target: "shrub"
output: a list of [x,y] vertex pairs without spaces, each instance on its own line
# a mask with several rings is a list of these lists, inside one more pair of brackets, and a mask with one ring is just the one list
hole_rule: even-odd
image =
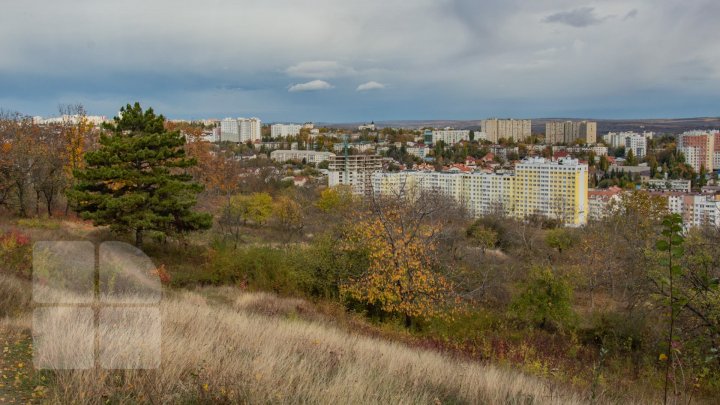
[[217,244],[210,254],[210,260],[208,264],[210,281],[216,284],[232,284],[245,286],[255,290],[261,290],[284,294],[306,294],[310,291],[312,282],[312,273],[303,265],[302,248],[279,249],[265,246],[252,246],[235,249],[223,244]]
[[511,313],[517,318],[523,321],[528,322],[545,329],[574,327],[575,315],[572,309],[572,288],[567,281],[555,275],[551,269],[543,268],[536,268],[531,272],[530,277],[524,284],[521,292],[513,301],[511,305]]

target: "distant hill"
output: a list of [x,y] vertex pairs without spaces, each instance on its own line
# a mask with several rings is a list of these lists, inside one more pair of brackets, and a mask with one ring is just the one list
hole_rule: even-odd
[[[720,117],[700,117],[696,118],[640,119],[613,120],[589,119],[598,123],[598,133],[626,131],[650,131],[662,133],[678,134],[690,129],[720,129]],[[476,120],[412,120],[376,121],[377,128],[391,127],[398,128],[419,129],[425,127],[441,128],[448,127],[459,129],[479,130],[481,119]],[[532,120],[532,133],[544,133],[546,122],[550,121],[581,120],[576,118],[541,118]],[[351,129],[364,123],[320,123],[316,124]]]

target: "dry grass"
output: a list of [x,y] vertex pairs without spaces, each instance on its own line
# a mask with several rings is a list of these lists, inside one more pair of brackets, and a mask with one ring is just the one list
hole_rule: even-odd
[[[213,402],[242,403],[504,403],[525,404],[582,402],[574,394],[556,389],[544,382],[512,371],[453,359],[434,352],[415,349],[399,344],[348,333],[321,323],[298,320],[286,315],[308,303],[301,300],[280,299],[272,295],[242,293],[232,288],[215,288],[192,292],[178,292],[165,299],[161,305],[162,321],[162,365],[159,370],[137,371],[56,371],[44,399],[50,402],[88,404],[108,401],[122,403],[150,402],[155,403],[204,403]],[[99,332],[130,341],[125,328],[109,328]],[[4,294],[13,283],[1,278],[0,293]],[[15,326],[25,328],[29,326],[26,316],[18,319]],[[93,331],[76,328],[73,333],[81,335]],[[0,326],[6,328],[13,323],[6,320]],[[68,348],[52,347],[57,353]]]
[[29,282],[10,276],[0,273],[0,319],[7,317],[17,316],[28,308],[31,298],[31,290]]

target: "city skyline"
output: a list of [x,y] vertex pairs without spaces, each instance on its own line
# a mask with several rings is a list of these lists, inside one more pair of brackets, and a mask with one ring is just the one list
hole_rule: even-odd
[[116,4],[99,4],[84,0],[57,2],[22,2],[14,0],[3,6],[0,72],[0,108],[30,115],[56,116],[58,103],[82,103],[91,114],[114,116],[119,107],[138,100],[171,118],[185,119],[257,116],[268,122],[350,122],[429,119],[536,118],[552,117],[602,119],[654,118],[718,116],[715,106],[720,102],[720,47],[714,42],[712,18],[720,8],[719,4],[704,0],[682,5],[672,1],[599,1],[583,3],[555,0],[529,3],[456,1],[380,2],[297,1],[235,2],[216,0],[205,3],[158,1],[150,5],[133,0]]

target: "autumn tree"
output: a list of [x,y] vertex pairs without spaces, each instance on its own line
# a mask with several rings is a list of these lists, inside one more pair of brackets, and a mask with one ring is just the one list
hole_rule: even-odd
[[373,199],[365,218],[350,226],[341,245],[342,250],[364,252],[368,259],[368,267],[359,274],[353,276],[341,286],[341,293],[347,297],[380,309],[384,312],[403,316],[406,327],[410,327],[414,318],[425,318],[448,315],[449,307],[461,304],[452,283],[443,270],[437,256],[438,240],[441,230],[437,219],[442,213],[443,205],[436,204],[438,195],[414,200],[393,197]]
[[151,108],[143,111],[139,103],[122,107],[119,117],[115,117],[113,123],[107,126],[109,133],[101,135],[99,150],[85,154],[86,168],[74,171],[77,183],[69,195],[81,216],[97,225],[109,225],[113,230],[134,232],[136,246],[142,247],[144,232],[153,231],[164,234],[181,233],[210,228],[213,218],[208,214],[193,211],[197,195],[202,189],[201,185],[192,181],[192,176],[186,171],[197,163],[187,157],[184,149],[185,139],[179,132],[168,132],[164,127],[165,118],[161,115],[156,115]]
[[304,226],[304,215],[303,210],[299,203],[289,196],[280,196],[275,202],[273,208],[273,214],[281,230],[291,235],[300,232]]

